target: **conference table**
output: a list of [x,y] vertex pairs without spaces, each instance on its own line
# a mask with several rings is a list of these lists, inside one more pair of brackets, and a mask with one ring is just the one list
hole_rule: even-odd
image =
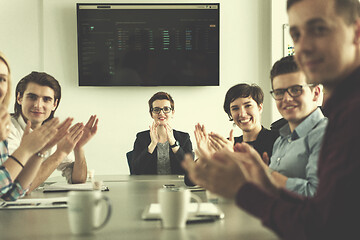
[[[256,240],[267,239],[278,239],[280,238],[269,229],[263,226],[260,221],[239,208],[230,200],[225,201],[220,199],[217,205],[224,213],[225,217],[222,219],[210,222],[204,222],[190,223],[183,229],[163,229],[160,220],[142,220],[141,215],[147,205],[157,202],[157,190],[165,184],[173,184],[178,187],[185,187],[183,180],[183,176],[171,175],[144,175],[140,176],[128,175],[105,175],[101,176],[96,176],[96,180],[102,180],[110,190],[102,193],[109,197],[112,204],[112,215],[110,220],[106,226],[91,235],[83,236],[78,236],[71,233],[68,221],[67,208],[0,210],[0,239],[31,239],[42,240],[58,239],[64,240],[69,239],[73,240],[82,239],[135,239],[188,240],[205,239],[209,240],[214,239],[252,239]],[[45,193],[41,190],[35,190],[25,198],[50,198],[67,196],[67,192]],[[203,201],[207,201],[205,190],[193,192],[198,195]],[[45,184],[49,184],[59,181],[63,181],[61,177],[48,180]]]

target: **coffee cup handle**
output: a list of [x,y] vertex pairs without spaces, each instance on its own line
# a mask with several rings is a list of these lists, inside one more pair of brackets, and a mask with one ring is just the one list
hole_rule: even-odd
[[104,221],[98,226],[94,226],[94,230],[98,230],[102,228],[106,225],[109,220],[111,216],[112,210],[111,204],[109,198],[107,196],[103,196],[95,202],[95,205],[98,205],[101,201],[105,201],[107,205],[107,215]]
[[202,201],[200,197],[192,193],[191,195],[191,199],[193,199],[197,202],[197,206],[196,211],[192,214],[195,216],[199,214],[200,210],[200,205]]

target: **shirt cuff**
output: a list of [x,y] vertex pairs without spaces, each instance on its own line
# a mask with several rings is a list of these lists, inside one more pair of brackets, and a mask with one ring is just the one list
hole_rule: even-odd
[[22,198],[26,193],[28,191],[28,187],[27,189],[23,189],[23,188],[18,181],[15,181],[11,188],[3,197],[4,200],[9,201],[14,201],[18,199],[18,198]]

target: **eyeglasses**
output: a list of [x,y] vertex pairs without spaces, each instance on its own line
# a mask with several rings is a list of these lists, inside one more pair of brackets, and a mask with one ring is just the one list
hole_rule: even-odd
[[303,88],[304,86],[308,86],[310,87],[314,85],[315,84],[306,84],[302,85],[296,85],[288,87],[289,88],[276,89],[270,92],[272,96],[275,100],[282,100],[284,97],[286,91],[291,97],[296,97],[300,96],[303,92]]
[[151,109],[152,112],[156,114],[160,114],[161,111],[166,114],[171,112],[173,110],[171,109],[173,108],[169,107],[166,106],[162,108],[156,107]]

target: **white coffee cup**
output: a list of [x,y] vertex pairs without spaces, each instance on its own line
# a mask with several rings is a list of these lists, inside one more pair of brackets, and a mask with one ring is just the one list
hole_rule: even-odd
[[[102,194],[101,191],[70,191],[68,194],[68,214],[70,227],[72,234],[83,235],[92,234],[96,230],[100,229],[106,225],[110,218],[111,214],[111,205],[108,197]],[[101,213],[106,209],[106,215],[105,219],[101,223],[99,219],[102,214]],[[107,204],[105,209],[104,204],[100,204],[103,202]]]
[[191,193],[190,189],[180,188],[160,188],[158,191],[158,200],[160,204],[162,224],[164,228],[184,228],[187,220],[189,216],[189,208],[191,199],[195,199],[197,203],[197,208],[194,214],[196,215],[200,209],[201,198],[196,195]]

